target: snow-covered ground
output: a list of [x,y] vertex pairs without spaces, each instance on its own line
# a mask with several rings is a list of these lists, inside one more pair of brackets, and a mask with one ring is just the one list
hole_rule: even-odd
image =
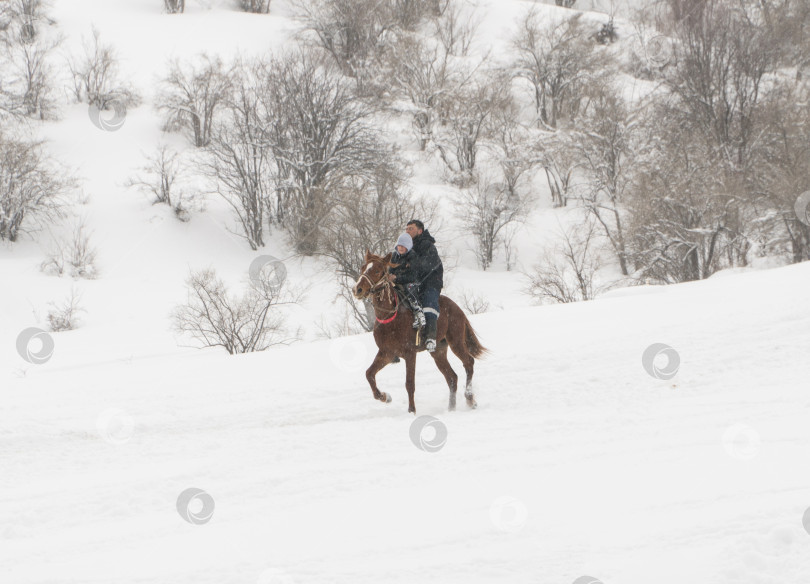
[[[225,202],[210,197],[186,224],[124,184],[161,141],[186,149],[183,137],[163,134],[150,96],[169,56],[256,54],[283,46],[296,27],[286,2],[273,0],[271,16],[241,15],[224,0],[191,1],[181,17],[161,14],[158,0],[57,0],[52,11],[66,50],[76,50],[93,23],[117,48],[125,78],[144,92],[145,104],[130,111],[121,130],[106,133],[92,125],[85,105],[63,105],[60,120],[40,127],[50,154],[77,171],[86,200],[72,211],[84,219],[99,252],[97,280],[48,276],[38,269],[49,248],[70,232],[72,220],[0,250],[0,584],[256,583],[267,584],[471,582],[569,584],[586,575],[608,584],[777,584],[810,582],[810,515],[810,473],[804,465],[810,452],[809,265],[721,272],[707,281],[673,286],[623,288],[578,305],[532,307],[518,271],[478,270],[466,239],[447,216],[437,237],[448,267],[448,295],[475,292],[490,302],[490,312],[469,318],[492,355],[476,364],[477,410],[447,411],[447,386],[427,355],[418,357],[415,418],[407,413],[403,364],[390,365],[377,378],[393,403],[374,402],[363,374],[375,351],[371,334],[317,341],[317,324],[341,317],[334,273],[321,261],[291,257],[282,233],[272,233],[267,247],[254,253],[232,233],[233,219]],[[303,342],[258,353],[230,357],[221,350],[189,348],[170,331],[170,309],[185,299],[188,271],[211,266],[234,288],[245,284],[250,260],[267,253],[284,258],[291,284],[308,288],[303,303],[287,312],[291,328],[301,327]],[[28,363],[17,350],[20,332],[44,325],[48,302],[60,302],[74,286],[83,298],[79,329],[51,334],[54,354],[43,364]],[[520,268],[529,269],[569,210],[552,210],[542,202],[516,240]],[[483,0],[482,37],[502,47],[517,16],[531,2]],[[404,157],[415,161],[414,194],[443,197],[449,190],[414,150],[408,124],[392,125],[392,140],[405,145]],[[652,363],[642,357],[657,342],[667,346]],[[420,444],[414,424],[426,423]],[[40,340],[26,346],[36,354]]]
[[[403,365],[390,365],[379,376],[381,388],[394,396],[391,405],[374,401],[362,374],[375,351],[369,334],[231,357],[214,350],[166,354],[74,364],[58,356],[74,340],[60,335],[51,361],[18,367],[19,376],[4,384],[0,423],[0,581],[18,583],[195,583],[536,582],[569,584],[586,573],[608,584],[755,583],[810,582],[810,536],[802,527],[802,515],[810,505],[808,351],[810,265],[728,275],[689,285],[638,288],[587,303],[502,311],[471,318],[492,355],[476,365],[477,410],[446,411],[447,388],[428,356],[421,354],[417,367],[417,415],[434,416],[446,431],[446,443],[435,453],[418,449],[410,439],[411,425],[422,420],[408,414]],[[213,517],[198,526],[182,519],[175,505],[188,488],[202,489],[213,498]],[[657,379],[644,370],[642,355],[655,342],[675,349],[680,367],[671,379]],[[429,446],[442,429],[429,426],[422,436]]]

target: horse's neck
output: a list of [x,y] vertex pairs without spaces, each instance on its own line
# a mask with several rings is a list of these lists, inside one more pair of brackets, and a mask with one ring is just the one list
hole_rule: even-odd
[[386,287],[373,294],[372,299],[372,305],[374,308],[377,318],[383,320],[388,318],[396,312],[396,302],[395,298],[396,292],[392,287]]

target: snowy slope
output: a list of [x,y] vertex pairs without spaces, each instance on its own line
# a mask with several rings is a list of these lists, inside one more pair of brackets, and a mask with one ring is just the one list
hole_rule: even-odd
[[[810,451],[807,287],[810,283],[810,266],[799,265],[767,271],[744,272],[693,284],[639,290],[582,304],[514,310],[473,317],[472,322],[493,354],[476,368],[477,410],[446,411],[447,390],[427,355],[417,365],[417,414],[436,416],[447,429],[447,444],[437,452],[422,452],[410,442],[403,365],[389,365],[378,378],[395,399],[388,405],[373,401],[362,374],[374,351],[370,334],[230,357],[216,351],[137,358],[77,366],[59,359],[59,347],[49,363],[20,367],[24,374],[4,388],[1,428],[0,581],[17,583],[266,582],[334,583],[397,582],[522,582],[569,583],[586,574],[610,584],[706,582],[720,584],[810,582],[809,535],[802,529],[802,514],[810,505],[810,476],[804,464]],[[175,508],[178,495],[192,486],[208,492],[216,505],[211,521],[196,526],[183,520]],[[681,367],[671,380],[654,379],[642,367],[642,352],[657,341],[674,347]]]
[[[189,0],[186,15],[166,16],[155,0],[57,0],[52,10],[67,51],[75,51],[94,23],[119,52],[124,77],[144,92],[145,104],[130,111],[121,130],[103,133],[89,121],[86,106],[65,104],[59,120],[38,127],[51,153],[81,177],[86,201],[72,210],[87,223],[98,251],[99,279],[77,281],[45,275],[38,268],[49,246],[71,231],[69,222],[0,250],[0,583],[258,583],[487,582],[567,584],[587,574],[609,584],[663,583],[774,584],[810,582],[810,554],[801,516],[810,505],[810,474],[803,465],[810,450],[807,387],[810,266],[721,273],[702,283],[617,290],[583,304],[532,308],[519,272],[477,271],[465,237],[447,216],[437,237],[449,268],[447,293],[481,292],[494,311],[470,318],[492,355],[476,366],[477,411],[446,412],[447,388],[428,356],[421,355],[417,367],[417,414],[438,417],[448,441],[438,452],[422,452],[410,440],[403,364],[388,366],[377,378],[394,403],[373,402],[363,374],[374,354],[372,335],[313,342],[317,322],[339,316],[334,273],[313,258],[291,258],[282,233],[271,234],[267,248],[254,252],[228,231],[234,222],[224,202],[211,197],[187,224],[176,221],[170,209],[123,185],[161,141],[187,149],[183,137],[163,134],[150,95],[170,56],[255,54],[284,47],[297,27],[284,0],[274,0],[271,16],[250,16],[231,9],[229,0]],[[184,347],[169,329],[171,308],[185,299],[184,280],[190,270],[212,266],[235,290],[244,283],[253,257],[268,253],[284,259],[292,285],[309,286],[304,302],[287,313],[291,327],[303,326],[304,343],[240,357]],[[83,295],[80,328],[54,334],[54,355],[42,365],[27,363],[16,351],[17,335],[27,327],[44,326],[48,302],[61,301],[73,286]],[[522,267],[530,267],[569,211],[541,207],[516,239]],[[483,0],[482,37],[502,52],[518,14],[533,2]],[[642,366],[642,354],[654,342],[674,347],[681,365],[671,380],[654,379]],[[177,510],[178,498],[189,488],[203,489],[215,503],[211,521],[191,525]],[[429,164],[416,162],[414,193],[444,198],[448,190]],[[407,124],[391,124],[391,140],[405,145],[403,156],[418,162]],[[554,6],[539,7],[550,15],[562,13]]]

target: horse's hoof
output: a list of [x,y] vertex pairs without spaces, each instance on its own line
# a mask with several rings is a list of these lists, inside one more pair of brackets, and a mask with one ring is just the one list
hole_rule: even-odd
[[390,395],[386,393],[383,393],[382,396],[382,401],[384,401],[386,403],[391,403],[392,399]]

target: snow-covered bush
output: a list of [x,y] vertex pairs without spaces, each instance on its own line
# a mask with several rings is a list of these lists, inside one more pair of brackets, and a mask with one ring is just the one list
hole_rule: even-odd
[[54,251],[50,252],[46,260],[41,263],[41,271],[60,276],[67,272],[74,278],[82,278],[93,279],[99,274],[95,263],[97,252],[95,247],[90,243],[90,234],[86,232],[84,222],[80,221],[75,226],[70,240],[58,242]]
[[85,39],[83,45],[83,55],[69,58],[68,63],[73,82],[72,90],[75,98],[79,102],[84,101],[103,111],[117,105],[124,108],[138,105],[142,99],[133,87],[119,79],[119,64],[113,46],[101,42],[99,29],[92,27],[92,40]]
[[181,63],[176,59],[169,63],[169,72],[160,84],[160,90],[156,100],[157,108],[166,115],[165,130],[182,130],[186,131],[195,146],[200,147],[209,145],[212,130],[218,110],[224,107],[228,99],[233,78],[231,69],[225,67],[221,59],[203,53],[190,62]]
[[43,142],[27,138],[19,129],[0,126],[0,240],[16,241],[21,232],[36,230],[37,224],[47,223],[64,216],[63,209],[66,202],[66,196],[75,182],[64,170],[56,167],[42,151]]

